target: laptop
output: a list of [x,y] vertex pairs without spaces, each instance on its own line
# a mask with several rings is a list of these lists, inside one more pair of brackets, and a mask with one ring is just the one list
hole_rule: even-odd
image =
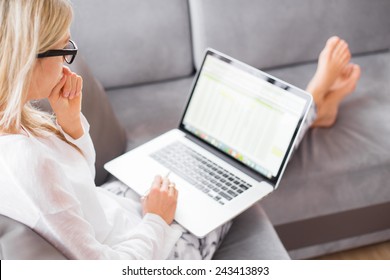
[[179,194],[175,220],[196,236],[202,237],[233,218],[275,190],[278,186],[293,149],[295,141],[312,102],[311,95],[300,89],[270,75],[212,49],[207,49],[201,66],[193,82],[187,104],[178,127],[140,146],[105,164],[105,169],[126,184],[141,196],[147,193],[156,174],[163,176],[170,171],[169,179],[176,184]]

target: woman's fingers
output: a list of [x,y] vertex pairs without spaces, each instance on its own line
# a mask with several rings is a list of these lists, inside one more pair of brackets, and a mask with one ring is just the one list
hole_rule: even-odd
[[65,66],[63,66],[63,72],[65,75],[69,75],[73,73],[72,72],[69,67]]
[[68,98],[71,100],[81,95],[83,82],[82,77],[72,72],[68,69],[64,67],[64,76],[66,77],[66,81],[62,91],[62,95],[64,98]]
[[77,79],[77,75],[75,73],[71,73],[73,74],[69,77],[71,81],[71,88],[69,92],[69,99],[73,99],[74,98],[76,93]]
[[162,177],[160,175],[156,175],[152,184],[151,189],[160,189],[161,187],[162,181]]
[[141,196],[142,200],[146,200],[148,197],[150,192],[153,191],[159,191],[161,187],[162,181],[162,177],[160,175],[156,175],[149,190],[148,189],[142,197]]
[[81,76],[77,75],[76,93],[75,95],[76,97],[80,96],[82,89],[83,84],[83,80],[82,80]]
[[163,177],[163,180],[161,188],[162,191],[168,191],[168,188],[170,183],[169,179],[165,177],[164,179]]
[[67,79],[65,75],[63,75],[63,77],[61,79],[53,89],[49,97],[50,98],[54,98],[52,97],[58,98],[60,95],[61,90],[65,84]]
[[156,176],[153,182],[149,193],[142,200],[143,210],[144,214],[149,213],[153,213],[158,215],[164,219],[168,224],[172,223],[176,210],[178,193],[175,187],[175,184],[170,182],[168,178],[163,178],[160,176]]
[[174,197],[177,196],[177,192],[175,183],[171,182],[168,187],[168,193],[169,195]]
[[72,86],[72,80],[70,75],[65,75],[66,77],[66,82],[63,88],[63,97],[67,98],[69,97]]
[[77,84],[77,75],[74,73],[72,73],[71,78],[72,82],[72,86],[70,92],[69,99],[73,99],[75,97]]

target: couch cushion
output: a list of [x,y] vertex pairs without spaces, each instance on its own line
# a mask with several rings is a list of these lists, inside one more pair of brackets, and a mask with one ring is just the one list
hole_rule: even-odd
[[158,0],[118,0],[114,1],[98,0],[73,0],[75,17],[72,29],[72,35],[80,49],[84,51],[86,59],[94,74],[102,83],[105,88],[155,81],[185,76],[193,72],[189,15],[187,1],[179,0],[162,1]]
[[[310,129],[287,167],[279,189],[261,202],[273,224],[286,233],[286,225],[290,227],[289,236],[305,233],[309,236],[323,236],[322,243],[350,237],[351,234],[366,234],[373,230],[384,230],[389,226],[388,215],[377,215],[385,209],[390,209],[390,193],[388,189],[390,176],[390,93],[390,52],[357,57],[353,60],[362,67],[362,76],[355,93],[347,97],[341,105],[337,122],[331,129]],[[273,75],[303,87],[314,73],[315,64],[270,71]],[[292,233],[292,230],[299,223],[301,232]],[[297,249],[296,244],[289,244],[288,249]],[[306,238],[305,246],[314,245],[306,242],[310,238]]]
[[[109,173],[103,167],[105,163],[120,155],[125,151],[126,145],[126,135],[124,130],[117,120],[110,103],[102,86],[94,77],[85,62],[82,55],[79,53],[71,67],[71,69],[83,77],[83,88],[82,111],[90,124],[90,134],[93,141],[96,153],[96,161],[95,165],[96,169],[96,174],[95,181],[96,185],[100,185],[104,183]],[[47,100],[43,100],[39,104],[44,110],[51,111],[50,105],[48,104]]]
[[134,148],[143,143],[173,128],[177,128],[188,97],[193,77],[172,81],[164,82],[113,90],[108,91],[108,96],[121,124],[125,127],[128,135],[128,149]]
[[256,204],[235,218],[231,228],[220,246],[213,257],[213,259],[234,260],[238,259],[243,260],[274,260],[289,259],[289,256],[286,250],[283,246],[273,227],[268,218],[259,204]]
[[194,58],[198,66],[205,48],[212,47],[244,61],[258,68],[271,67],[316,59],[327,38],[333,35],[338,35],[347,40],[350,44],[353,53],[358,53],[378,50],[390,47],[390,0],[346,0],[342,1],[336,0],[246,0],[242,1],[232,0],[189,0],[193,35]]

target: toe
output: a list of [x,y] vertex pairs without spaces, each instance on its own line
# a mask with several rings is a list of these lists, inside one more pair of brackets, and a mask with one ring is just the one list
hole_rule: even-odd
[[348,65],[346,64],[350,61],[351,57],[351,54],[348,52],[341,54],[340,57],[340,62],[343,64]]
[[334,37],[329,38],[325,46],[321,52],[320,57],[324,60],[330,60],[336,48],[340,41],[340,38],[336,36],[332,36]]
[[330,37],[327,41],[326,46],[330,46],[328,47],[335,46],[340,40],[340,38],[336,36],[334,36]]
[[328,57],[333,53],[340,41],[340,38],[336,36],[334,36],[328,39],[326,44],[322,52],[322,56],[323,55],[327,57]]
[[345,52],[347,51],[348,47],[347,43],[343,40],[340,40],[335,47],[334,51],[334,55],[336,56],[340,56]]
[[356,74],[356,76],[360,77],[361,71],[361,67],[359,65],[355,64],[354,67],[354,71]]
[[350,73],[349,77],[354,80],[358,80],[359,79],[361,74],[361,70],[360,66],[356,64],[352,64],[352,71]]
[[353,70],[354,69],[354,65],[351,63],[350,63],[346,65],[342,71],[341,74],[344,77],[349,77]]

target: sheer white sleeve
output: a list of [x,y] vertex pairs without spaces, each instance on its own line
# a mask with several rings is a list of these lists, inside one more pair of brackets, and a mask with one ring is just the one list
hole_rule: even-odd
[[73,139],[70,135],[63,131],[62,127],[57,123],[56,124],[58,128],[69,142],[77,146],[82,152],[84,156],[87,161],[91,171],[92,176],[95,177],[95,166],[96,154],[92,140],[89,133],[90,127],[90,126],[87,120],[83,114],[81,114],[81,122],[84,132],[84,133],[81,137],[77,139]]
[[96,240],[96,234],[93,227],[83,218],[79,208],[75,207],[65,211],[45,216],[39,221],[36,227],[40,234],[46,238],[70,259],[130,259],[135,260],[166,259],[182,233],[169,227],[159,216],[151,214],[147,214],[139,225],[132,229],[130,227],[127,232],[117,234],[118,242],[110,244],[105,244]]

